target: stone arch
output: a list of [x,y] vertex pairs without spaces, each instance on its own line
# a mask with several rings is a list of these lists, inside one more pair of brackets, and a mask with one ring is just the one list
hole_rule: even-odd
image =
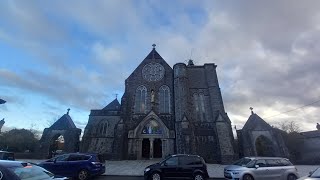
[[66,153],[78,152],[79,150],[80,139],[79,138],[81,133],[81,129],[76,128],[72,128],[63,130],[64,129],[59,129],[45,128],[42,136],[39,142],[40,142],[40,152],[44,155],[41,155],[45,158],[51,158],[53,154],[52,153],[52,142],[62,135],[64,139],[64,145],[62,150],[65,154]]
[[[143,138],[147,137],[162,138],[169,138],[170,132],[168,128],[166,126],[162,121],[155,113],[151,112],[150,114],[143,119],[135,129],[134,132],[134,138]],[[159,124],[162,129],[162,133],[160,134],[148,134],[146,135],[141,133],[146,124],[153,120],[155,121]]]
[[267,156],[271,157],[275,156],[274,152],[273,145],[272,141],[270,139],[263,135],[260,135],[260,136],[256,138],[255,143],[255,148],[257,157],[258,156]]
[[[64,145],[65,141],[64,141],[64,137],[63,133],[55,133],[57,134],[53,134],[51,139],[49,143],[49,155],[53,156],[58,153],[60,153],[57,151],[59,151],[63,152],[64,150]],[[61,139],[62,137],[63,139]]]

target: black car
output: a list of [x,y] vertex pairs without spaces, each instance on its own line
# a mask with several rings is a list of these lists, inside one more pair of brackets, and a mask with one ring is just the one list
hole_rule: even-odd
[[6,151],[0,151],[0,160],[15,160],[14,153]]
[[149,166],[145,168],[144,173],[144,179],[147,180],[153,180],[174,179],[172,178],[179,179],[186,179],[203,180],[209,178],[209,176],[207,170],[207,166],[204,161],[202,157],[195,155],[178,154],[176,155],[171,155],[166,158],[162,161],[158,163]]
[[25,162],[18,161],[0,160],[0,180],[67,180],[67,178],[59,176],[57,176],[46,170],[36,165]]

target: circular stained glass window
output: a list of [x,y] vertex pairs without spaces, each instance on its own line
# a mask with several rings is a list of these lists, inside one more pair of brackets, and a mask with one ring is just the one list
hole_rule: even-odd
[[149,63],[144,66],[142,70],[142,75],[145,80],[150,81],[158,81],[162,79],[164,75],[165,71],[163,66],[161,64],[157,63]]

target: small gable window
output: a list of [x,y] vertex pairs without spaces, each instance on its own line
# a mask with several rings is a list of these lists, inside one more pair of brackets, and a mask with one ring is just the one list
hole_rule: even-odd
[[146,111],[146,104],[147,88],[144,86],[143,85],[139,86],[136,90],[135,95],[135,113],[145,113]]
[[159,109],[160,113],[170,113],[170,90],[168,86],[164,85],[160,87],[159,92]]

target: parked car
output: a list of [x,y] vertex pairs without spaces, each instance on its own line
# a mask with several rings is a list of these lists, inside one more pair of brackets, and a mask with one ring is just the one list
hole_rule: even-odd
[[39,163],[38,165],[42,167],[55,174],[68,177],[72,177],[76,178],[80,180],[85,180],[89,178],[94,176],[103,174],[105,171],[105,167],[104,163],[101,163],[97,154],[88,154],[76,153],[72,153],[70,154],[66,154],[60,155],[46,161]]
[[12,152],[4,151],[0,151],[0,160],[15,160],[14,153]]
[[296,180],[299,176],[296,168],[289,160],[285,158],[273,157],[246,157],[237,161],[231,165],[224,168],[224,176],[226,179],[239,180],[255,180],[253,179],[260,180],[270,179],[279,180]]
[[51,179],[58,180],[65,180],[68,178],[57,176],[56,176],[50,172],[41,167],[24,162],[18,161],[0,160],[0,180],[53,180]]
[[298,179],[301,180],[320,180],[320,167],[315,170],[310,172],[308,176],[305,176]]
[[171,155],[166,158],[162,161],[158,163],[149,166],[145,168],[144,173],[144,179],[147,180],[161,180],[167,178],[193,179],[198,180],[204,180],[208,178],[209,178],[209,176],[207,170],[207,166],[203,158],[197,155],[190,155],[182,154],[180,155]]

